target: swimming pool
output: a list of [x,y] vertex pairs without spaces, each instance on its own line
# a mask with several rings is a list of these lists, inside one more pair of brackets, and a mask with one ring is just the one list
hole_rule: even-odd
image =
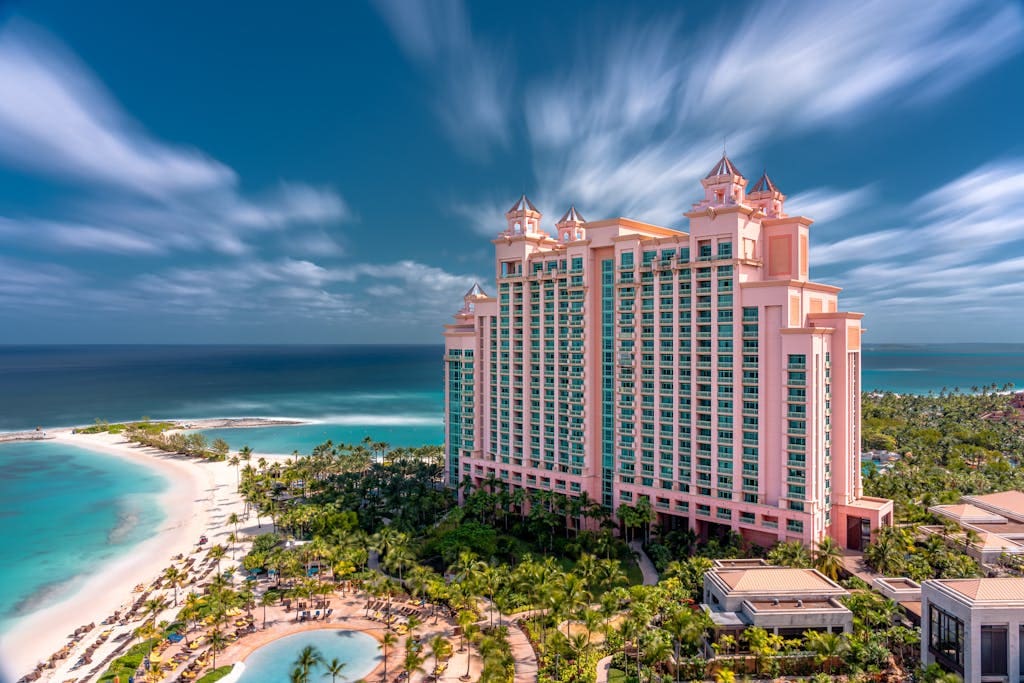
[[335,658],[347,664],[338,679],[338,683],[357,680],[366,677],[382,660],[377,640],[371,636],[358,631],[327,629],[322,629],[290,635],[261,647],[244,660],[245,668],[238,683],[280,683],[288,681],[300,651],[308,645],[318,649],[324,663],[310,671],[310,681],[330,679],[323,677],[327,670],[325,664]]

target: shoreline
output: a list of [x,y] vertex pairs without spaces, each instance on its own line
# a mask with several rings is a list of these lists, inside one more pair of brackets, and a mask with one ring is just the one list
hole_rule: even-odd
[[67,643],[69,635],[82,624],[101,623],[106,617],[135,599],[131,586],[153,583],[178,554],[190,555],[195,549],[198,536],[207,535],[211,546],[220,543],[226,545],[231,530],[225,522],[232,512],[242,513],[244,505],[236,487],[236,471],[226,462],[206,462],[169,454],[129,442],[120,434],[75,434],[71,428],[50,431],[51,441],[85,449],[104,455],[131,461],[153,469],[167,481],[167,489],[156,496],[165,516],[153,536],[130,548],[122,555],[75,577],[78,584],[74,593],[58,602],[11,621],[0,640],[1,677],[17,680]]
[[[186,419],[182,418],[151,418],[149,422],[167,422],[175,424],[172,430],[194,430],[299,426],[317,423],[313,420],[304,418],[284,417],[221,417]],[[96,424],[83,424],[49,428],[26,429],[11,431],[0,431],[0,443],[19,441],[50,440],[57,438],[55,435],[73,434],[76,430],[88,429]],[[140,420],[129,420],[122,422],[112,422],[109,424],[137,424]]]

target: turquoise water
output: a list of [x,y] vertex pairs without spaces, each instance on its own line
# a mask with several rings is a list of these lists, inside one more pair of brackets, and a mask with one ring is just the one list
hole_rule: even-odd
[[157,495],[167,487],[166,480],[145,467],[86,450],[48,442],[15,442],[0,444],[0,520],[3,532],[3,560],[0,564],[0,631],[11,624],[13,619],[74,594],[77,581],[88,568],[121,555],[152,534],[165,516],[156,502]]
[[260,454],[289,454],[296,450],[305,455],[316,446],[329,440],[335,443],[359,443],[368,435],[375,441],[382,441],[394,446],[416,447],[426,444],[439,444],[443,439],[442,423],[440,417],[409,423],[399,418],[392,422],[380,420],[372,424],[343,424],[321,423],[292,426],[204,430],[209,439],[222,438],[235,448],[247,445],[252,448],[256,457]]
[[[306,646],[314,646],[326,662],[336,658],[347,663],[337,682],[353,681],[365,677],[382,661],[377,640],[363,632],[339,630],[320,630],[295,634],[275,641],[257,650],[245,660],[245,669],[238,683],[280,683],[288,680],[299,652]],[[310,680],[330,680],[330,675],[324,677],[325,668],[321,666],[310,672]]]
[[[91,423],[96,417],[115,422],[143,417],[286,416],[316,421],[304,426],[210,431],[236,449],[247,444],[258,453],[305,453],[326,439],[354,443],[365,438],[410,447],[442,441],[443,377],[440,346],[426,346],[0,346],[0,431]],[[92,453],[46,443],[0,444],[0,528],[5,551],[0,566],[0,624],[74,590],[74,578],[91,565],[125,552],[158,525],[160,514],[151,504],[163,481],[146,470]],[[1010,382],[1024,389],[1024,344],[991,345],[865,345],[863,388],[919,393]]]

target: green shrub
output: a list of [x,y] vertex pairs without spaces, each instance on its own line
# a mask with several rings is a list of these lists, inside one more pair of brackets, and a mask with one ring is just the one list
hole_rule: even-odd
[[129,677],[134,675],[144,659],[156,644],[159,639],[150,639],[134,645],[123,655],[114,660],[107,671],[100,677],[99,682],[104,683],[112,682],[117,676],[121,682],[127,681]]
[[198,679],[197,683],[214,683],[228,674],[232,669],[234,665],[225,665],[217,668],[207,673]]

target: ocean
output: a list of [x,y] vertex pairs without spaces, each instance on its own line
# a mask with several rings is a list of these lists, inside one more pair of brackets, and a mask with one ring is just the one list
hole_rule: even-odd
[[[442,442],[442,367],[440,346],[68,346],[0,347],[0,432],[136,419],[263,416],[292,417],[312,421],[303,426],[209,430],[209,437],[224,437],[234,449],[248,444],[257,453],[305,453],[326,439],[351,443],[365,438],[408,446]],[[13,619],[74,589],[74,579],[94,564],[124,553],[156,528],[162,516],[152,503],[164,483],[158,476],[102,455],[63,446],[35,443],[0,444],[0,515],[5,543],[5,561],[0,564],[0,632]],[[915,393],[1011,383],[1024,389],[1024,345],[868,345],[864,351],[863,388]]]
[[164,518],[156,497],[167,487],[167,481],[146,467],[70,446],[34,441],[0,443],[0,522],[3,530],[4,560],[0,565],[0,632],[17,618],[72,594],[84,569],[117,557],[148,537]]

